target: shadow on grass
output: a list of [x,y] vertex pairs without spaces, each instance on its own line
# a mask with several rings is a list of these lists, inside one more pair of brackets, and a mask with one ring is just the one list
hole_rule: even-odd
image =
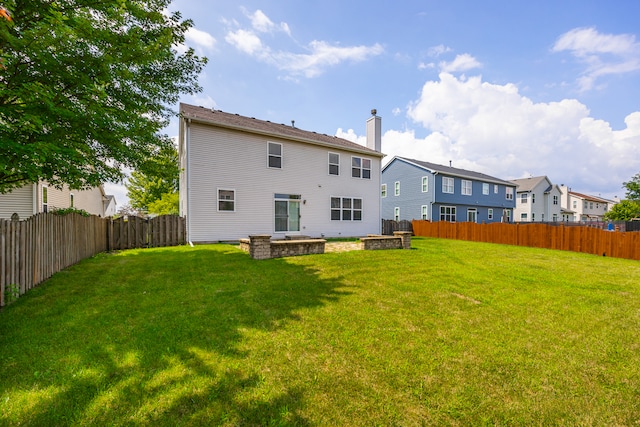
[[255,345],[255,334],[276,333],[298,317],[301,310],[322,306],[347,294],[342,278],[324,280],[313,269],[294,265],[283,259],[256,261],[231,246],[215,245],[192,248],[184,247],[105,254],[83,262],[58,274],[0,314],[0,413],[0,424],[47,425],[83,424],[214,425],[308,425],[301,411],[304,407],[304,390],[295,385],[283,390],[264,372]]

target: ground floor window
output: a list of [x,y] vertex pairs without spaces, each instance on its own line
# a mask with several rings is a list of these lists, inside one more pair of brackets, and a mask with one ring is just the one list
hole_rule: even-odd
[[399,207],[395,207],[394,210],[394,219],[395,221],[399,221],[400,219],[400,209]]
[[279,194],[275,194],[275,232],[295,232],[300,231],[300,205],[301,195]]
[[428,218],[428,206],[426,205],[422,205],[421,208],[421,219],[423,220],[427,220]]
[[354,221],[362,221],[362,216],[363,204],[361,198],[339,197],[331,197],[331,205],[330,209],[331,213],[331,220]]
[[456,222],[456,207],[454,206],[441,206],[440,209],[440,221],[455,222]]
[[493,219],[493,210],[494,209],[490,208],[488,210],[488,219],[491,220]]

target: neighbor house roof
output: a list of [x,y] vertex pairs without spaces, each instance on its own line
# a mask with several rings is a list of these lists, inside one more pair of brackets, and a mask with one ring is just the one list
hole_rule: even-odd
[[511,182],[487,175],[482,173],[446,166],[398,156],[396,156],[382,168],[383,172],[393,161],[398,160],[403,161],[433,173],[437,173],[445,175],[472,179],[515,187],[515,185]]
[[291,125],[286,125],[230,113],[208,108],[180,103],[180,113],[182,117],[197,122],[224,128],[281,138],[318,145],[343,149],[371,156],[384,157],[384,154],[361,145],[338,137],[304,130]]
[[587,200],[600,203],[612,203],[614,202],[603,198],[587,195],[580,193],[569,191],[569,195],[586,200]]
[[[538,177],[533,177],[518,179],[510,180],[518,186],[517,192],[529,192],[534,190],[541,182],[545,181],[550,184],[550,181],[547,176],[536,176]],[[544,191],[546,193],[550,191],[553,187],[552,183],[546,187]]]

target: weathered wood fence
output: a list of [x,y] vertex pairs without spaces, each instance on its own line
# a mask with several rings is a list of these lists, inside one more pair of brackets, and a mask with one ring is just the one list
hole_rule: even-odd
[[382,219],[382,235],[394,235],[394,232],[399,231],[412,231],[412,221],[406,220],[402,220],[398,221],[392,220]]
[[580,226],[555,226],[544,224],[514,224],[500,223],[480,224],[469,222],[451,223],[442,221],[434,222],[419,220],[413,220],[413,231],[415,236],[433,237],[524,246],[571,251],[629,259],[640,260],[640,232],[624,232],[608,231],[597,228]]
[[93,216],[87,217],[74,213],[66,215],[58,215],[50,213],[42,213],[21,221],[0,220],[0,307],[5,306],[8,294],[13,298],[22,295],[59,271],[84,259],[105,251],[149,247],[172,246],[184,244],[186,239],[185,219],[177,216],[162,216],[150,219],[134,217],[116,219]]

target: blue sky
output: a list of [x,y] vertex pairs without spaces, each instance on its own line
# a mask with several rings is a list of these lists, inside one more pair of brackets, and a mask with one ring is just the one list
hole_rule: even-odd
[[[185,42],[210,61],[199,79],[204,91],[181,101],[286,124],[294,120],[297,127],[364,143],[365,121],[374,107],[382,118],[383,134],[382,151],[390,157],[397,155],[478,171],[506,180],[546,174],[554,183],[569,185],[574,191],[611,198],[625,196],[622,184],[640,171],[640,2],[634,0],[476,1],[461,0],[433,1],[294,1],[290,0],[234,1],[175,0],[168,8],[195,22]],[[177,120],[165,130],[171,136],[177,135]],[[123,198],[112,185],[120,206]]]

